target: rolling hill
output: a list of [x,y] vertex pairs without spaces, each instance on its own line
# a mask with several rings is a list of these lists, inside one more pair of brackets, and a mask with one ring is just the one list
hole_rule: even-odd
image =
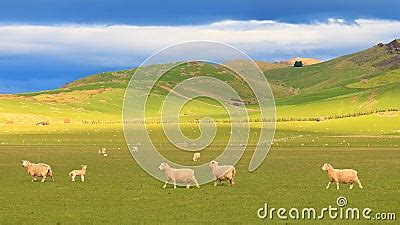
[[277,100],[278,106],[284,107],[283,112],[289,112],[294,105],[302,112],[304,108],[312,109],[312,113],[306,113],[309,115],[314,115],[339,114],[347,112],[353,112],[377,109],[383,109],[391,107],[400,108],[400,103],[399,99],[400,91],[399,67],[400,68],[399,40],[395,40],[387,44],[379,44],[363,51],[344,56],[328,61],[300,68],[284,68],[267,71],[266,74],[269,80],[280,81],[288,87],[295,88],[299,90],[297,95]]
[[[400,40],[397,39],[387,44],[378,44],[366,50],[343,56],[327,61],[306,66],[299,68],[295,68],[283,63],[256,62],[267,77],[275,96],[278,109],[278,117],[323,117],[355,113],[369,112],[375,110],[400,109]],[[32,93],[25,93],[14,95],[0,95],[0,124],[34,123],[45,120],[57,123],[68,121],[79,123],[83,120],[120,120],[124,91],[135,69],[126,70],[96,74],[71,82],[58,89]],[[204,75],[218,78],[239,90],[239,93],[249,105],[254,104],[253,95],[244,82],[232,71],[217,65],[201,63],[187,63],[174,68],[164,76],[153,90],[159,104],[161,98],[167,94],[167,90],[183,80],[192,77]]]

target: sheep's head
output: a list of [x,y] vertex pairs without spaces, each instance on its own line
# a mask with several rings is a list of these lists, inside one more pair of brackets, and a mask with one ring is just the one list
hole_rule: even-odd
[[214,167],[218,166],[218,162],[213,160],[213,162],[212,160],[209,164],[209,166],[213,168]]
[[159,167],[160,170],[162,171],[169,167],[170,166],[166,163],[161,163]]
[[29,163],[30,162],[26,160],[22,160],[22,165],[23,167],[27,167]]
[[327,171],[329,169],[333,167],[328,163],[325,163],[322,168],[323,171]]
[[81,165],[82,169],[85,170],[87,169],[87,165]]

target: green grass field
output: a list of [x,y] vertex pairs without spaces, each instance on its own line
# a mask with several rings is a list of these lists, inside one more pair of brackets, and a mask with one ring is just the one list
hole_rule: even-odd
[[[8,224],[30,223],[41,224],[89,223],[93,224],[104,223],[122,224],[131,223],[254,223],[263,221],[257,218],[256,210],[266,202],[272,207],[311,207],[320,208],[335,204],[337,196],[346,196],[350,206],[362,208],[369,207],[376,212],[398,212],[400,197],[398,174],[400,151],[400,134],[376,134],[369,136],[351,135],[345,130],[340,134],[328,131],[317,131],[310,129],[299,130],[300,124],[281,123],[278,127],[274,145],[264,163],[253,174],[246,171],[253,149],[249,147],[237,166],[237,186],[231,187],[226,185],[215,187],[210,184],[202,185],[200,189],[193,188],[189,190],[182,188],[175,190],[170,186],[166,189],[161,188],[163,183],[146,174],[133,159],[126,147],[120,126],[77,126],[73,125],[41,127],[1,126],[0,173],[3,178],[2,190],[0,195],[1,209],[0,213],[1,223]],[[340,190],[336,190],[333,184],[330,190],[324,190],[328,180],[326,173],[320,169],[325,162],[342,167],[349,167],[357,169],[365,189],[348,190],[348,185],[342,185]],[[55,182],[32,182],[21,164],[22,158],[37,162],[46,162],[53,167]],[[164,143],[160,150],[167,158],[192,165],[191,153],[183,153]],[[88,164],[88,174],[84,183],[69,181],[68,172],[74,169],[78,169],[81,164]],[[211,147],[203,153],[200,163],[206,163],[222,151],[220,147]],[[105,158],[96,152],[101,147],[107,147],[109,156]],[[218,134],[219,137],[226,135],[227,129],[222,127]],[[159,130],[153,127],[155,138],[161,139]],[[323,222],[335,223],[335,220],[327,219]],[[190,133],[192,129],[188,126],[183,128]],[[271,222],[284,222],[276,218]],[[342,145],[344,139],[350,146]],[[366,220],[356,221],[364,225]],[[295,224],[300,221],[288,221]]]

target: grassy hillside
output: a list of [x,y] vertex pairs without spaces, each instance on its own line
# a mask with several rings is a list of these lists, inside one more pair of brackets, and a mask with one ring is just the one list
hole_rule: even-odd
[[[369,112],[375,110],[400,109],[400,40],[395,40],[388,44],[379,44],[366,50],[337,58],[332,60],[299,68],[291,67],[281,63],[273,63],[257,62],[268,79],[275,97],[278,111],[278,116],[283,118],[322,117]],[[84,120],[120,120],[124,91],[135,69],[121,71],[100,73],[69,83],[58,89],[33,93],[25,93],[17,95],[6,95],[0,96],[0,123],[6,124],[27,123],[33,123],[45,120],[55,122],[60,122],[67,120],[78,123]],[[180,65],[172,69],[159,80],[151,95],[153,108],[159,108],[165,95],[178,83],[189,78],[199,76],[208,76],[220,79],[236,89],[250,108],[255,103],[254,96],[249,88],[238,75],[226,68],[212,64],[200,63],[189,63]],[[186,108],[199,109],[198,103],[192,103]],[[207,112],[218,113],[208,104],[209,108],[199,114]]]
[[399,71],[400,65],[400,54],[392,49],[399,49],[398,44],[400,40],[396,40],[386,45],[380,44],[364,51],[344,56],[328,61],[300,68],[293,67],[276,69],[264,72],[270,81],[280,82],[285,85],[298,90],[297,95],[278,99],[277,104],[279,107],[281,115],[298,115],[309,116],[338,114],[350,112],[358,112],[375,109],[400,108],[400,103],[399,99],[400,85]]

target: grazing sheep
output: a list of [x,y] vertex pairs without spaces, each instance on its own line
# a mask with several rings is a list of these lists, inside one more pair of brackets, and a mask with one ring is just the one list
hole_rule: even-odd
[[132,153],[133,152],[138,152],[138,147],[136,146],[129,146],[131,145],[128,146]]
[[41,183],[42,182],[44,182],[47,176],[51,176],[53,182],[54,180],[51,168],[49,165],[42,163],[32,163],[26,160],[22,160],[22,166],[26,169],[28,173],[31,177],[32,178],[32,182],[38,180],[34,177],[36,176],[38,177],[42,177]]
[[231,186],[235,185],[234,178],[235,174],[236,175],[236,168],[230,165],[225,165],[219,166],[217,161],[212,161],[208,164],[210,165],[212,174],[215,179],[214,187],[215,186],[217,186],[217,181],[221,183],[222,181],[227,180],[229,181]]
[[195,184],[197,188],[201,188],[200,187],[195,177],[194,172],[192,169],[176,169],[172,168],[166,163],[161,163],[159,167],[159,169],[165,173],[166,180],[164,185],[163,188],[166,188],[168,182],[172,182],[174,186],[174,189],[176,189],[176,182],[178,182],[187,183],[186,188],[190,188],[190,184],[193,183]]
[[199,161],[199,160],[201,156],[201,154],[199,153],[194,153],[193,157],[193,161],[195,162]]
[[329,182],[327,186],[326,185],[326,189],[328,189],[331,183],[334,182],[336,183],[337,189],[339,189],[339,183],[348,184],[350,184],[350,189],[353,189],[353,183],[356,182],[359,186],[360,189],[364,189],[358,177],[357,172],[356,170],[352,169],[334,169],[329,163],[325,163],[322,168],[323,171],[327,171],[329,178]]
[[81,177],[81,181],[84,182],[85,177],[87,168],[87,165],[81,165],[81,169],[79,170],[74,170],[69,173],[69,177],[71,177],[72,181],[75,182],[75,178],[76,176],[80,176]]
[[99,154],[104,154],[102,155],[106,154],[106,148],[101,148],[103,149],[99,150]]
[[104,156],[104,157],[108,156],[106,150],[106,148],[101,148],[103,149],[98,150],[98,153]]

